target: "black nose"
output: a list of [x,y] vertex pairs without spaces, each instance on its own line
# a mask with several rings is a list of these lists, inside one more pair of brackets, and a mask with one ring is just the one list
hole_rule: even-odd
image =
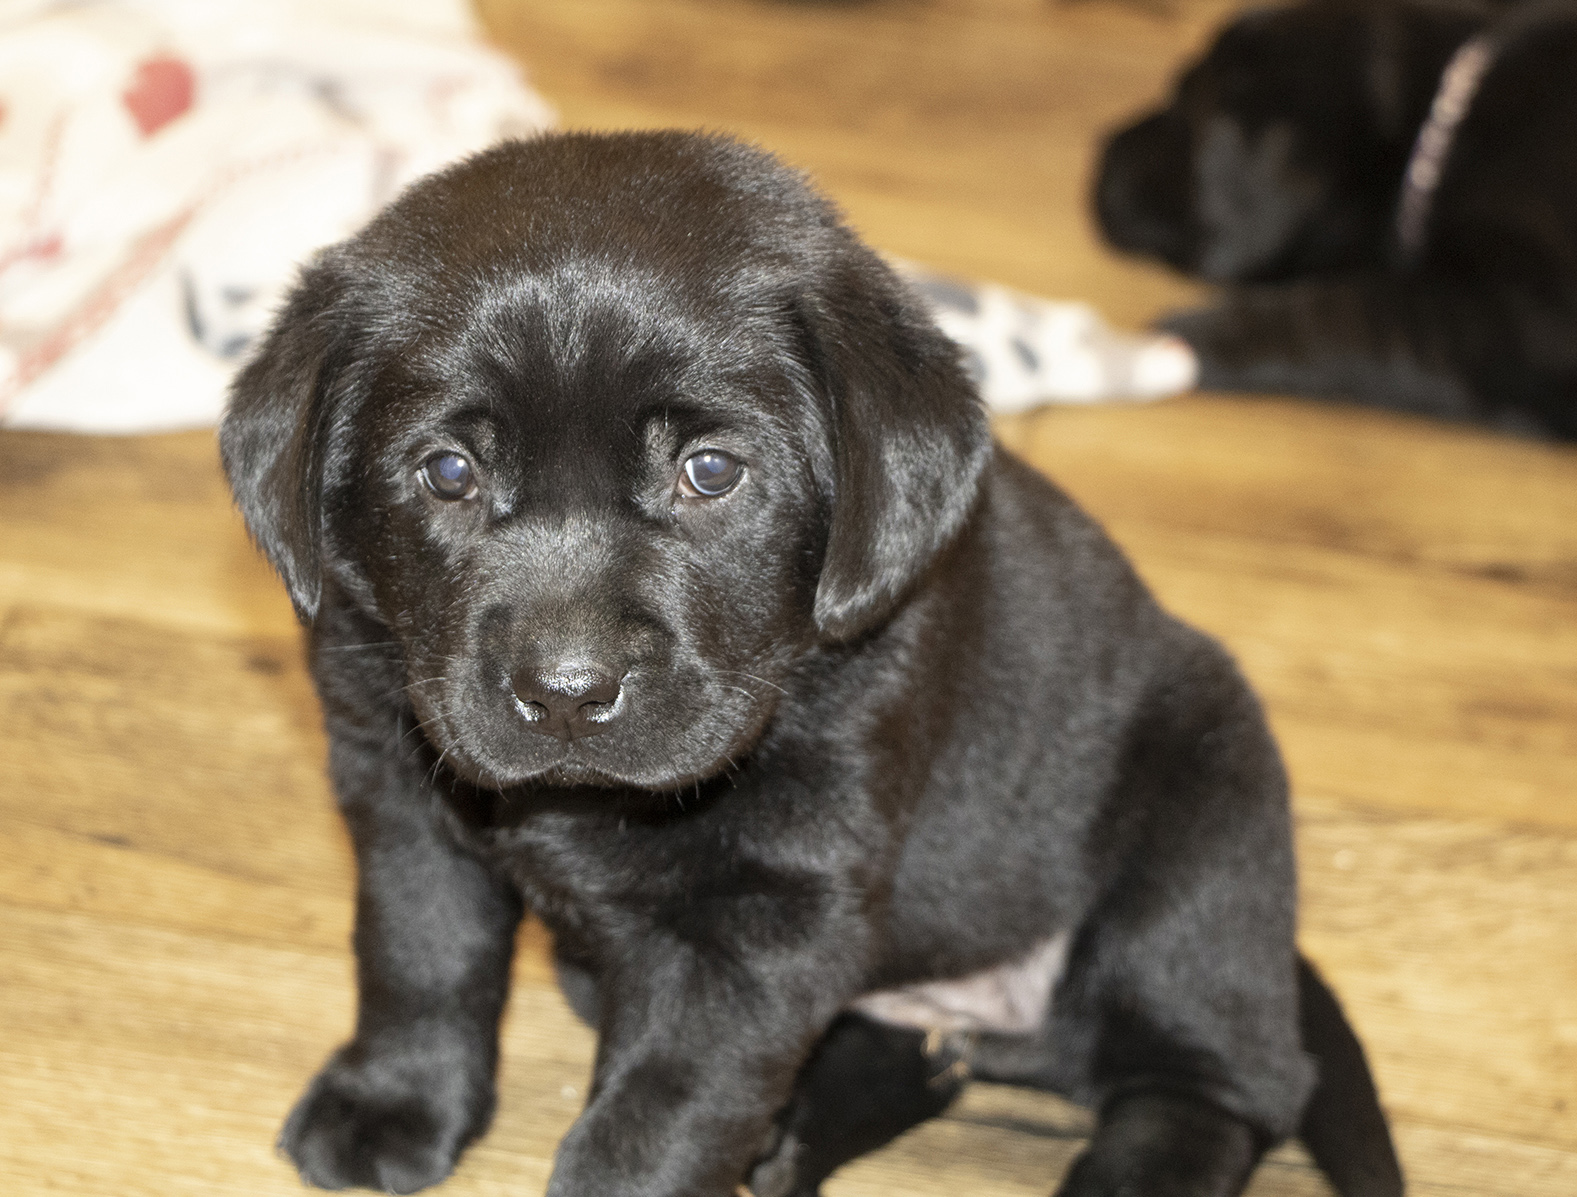
[[1184,119],[1169,109],[1139,121],[1112,135],[1101,154],[1094,195],[1097,220],[1107,240],[1119,250],[1155,256],[1185,271],[1191,269],[1197,249],[1194,216],[1192,136]]
[[518,707],[531,730],[567,741],[601,733],[617,715],[621,686],[621,678],[604,665],[581,661],[526,665],[513,674],[511,681]]

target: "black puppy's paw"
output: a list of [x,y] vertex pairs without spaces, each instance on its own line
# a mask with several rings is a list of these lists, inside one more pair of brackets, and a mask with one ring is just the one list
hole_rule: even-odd
[[1244,331],[1229,309],[1224,306],[1211,306],[1171,313],[1157,323],[1157,331],[1172,333],[1185,341],[1194,351],[1199,361],[1201,372],[1201,385],[1208,385],[1205,379],[1212,371],[1242,365],[1247,348],[1244,344]]
[[879,1023],[856,1014],[845,1014],[832,1025],[802,1069],[789,1102],[780,1113],[747,1179],[752,1197],[819,1197],[822,1182],[848,1161],[881,1147],[912,1127],[943,1112],[964,1087],[972,1042],[968,1036],[942,1036],[935,1043],[921,1031]]
[[491,1086],[467,1083],[463,1070],[435,1070],[402,1060],[383,1060],[361,1053],[354,1044],[338,1052],[320,1072],[287,1119],[277,1145],[294,1162],[305,1182],[326,1189],[365,1188],[406,1195],[439,1183],[450,1174],[463,1148],[486,1128],[493,1105]]
[[1158,323],[1158,330],[1180,336],[1194,352],[1198,363],[1197,387],[1204,390],[1281,392],[1305,394],[1349,394],[1358,380],[1347,376],[1339,353],[1333,357],[1322,347],[1330,338],[1321,335],[1321,313],[1309,310],[1296,288],[1263,288],[1232,292],[1215,305],[1173,313]]
[[1055,1197],[1239,1197],[1267,1144],[1246,1123],[1202,1099],[1179,1093],[1138,1091],[1116,1100],[1103,1112],[1095,1135],[1085,1152],[1075,1160]]
[[775,1126],[769,1138],[771,1147],[751,1169],[746,1186],[753,1197],[820,1197],[819,1184],[805,1182],[801,1177],[801,1159],[804,1145],[795,1134]]

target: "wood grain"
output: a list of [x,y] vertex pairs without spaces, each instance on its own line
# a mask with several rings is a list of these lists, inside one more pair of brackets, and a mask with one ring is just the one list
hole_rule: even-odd
[[[1304,893],[1303,942],[1343,995],[1369,1047],[1417,1194],[1565,1197],[1577,1191],[1577,801],[1577,453],[1398,418],[1288,401],[1199,397],[1144,408],[1057,409],[1002,422],[998,434],[1097,513],[1169,605],[1229,643],[1264,697],[1294,775]],[[351,1022],[350,861],[322,774],[323,742],[289,604],[232,515],[207,433],[117,440],[0,433],[0,1078],[0,1192],[30,1195],[288,1194],[301,1188],[271,1147],[283,1112]],[[1228,5],[971,0],[827,4],[725,0],[486,0],[484,15],[572,125],[729,127],[811,169],[880,248],[1054,295],[1089,297],[1128,323],[1191,299],[1191,286],[1106,253],[1088,231],[1083,198],[1094,136],[1150,95]],[[1046,1194],[1088,1130],[1088,1115],[1047,1096],[977,1085],[950,1114],[847,1169],[828,1196]],[[582,1101],[593,1044],[554,990],[541,929],[525,928],[505,1034],[501,1107],[445,1193],[541,1193],[556,1143]],[[1328,1191],[1296,1147],[1279,1150],[1254,1181],[1255,1197],[1307,1197]]]

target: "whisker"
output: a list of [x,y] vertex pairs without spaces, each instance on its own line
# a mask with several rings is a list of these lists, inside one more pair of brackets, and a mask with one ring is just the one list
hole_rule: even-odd
[[400,737],[400,744],[403,745],[404,740],[413,733],[420,733],[425,735],[428,727],[442,719],[442,710],[437,710],[429,718],[417,721],[411,728]]
[[724,674],[744,677],[767,686],[785,695],[788,693],[782,686],[753,674],[743,671],[718,669],[714,672]]
[[433,786],[436,782],[438,774],[449,751],[449,747],[445,747],[440,753],[434,763],[427,776],[426,783],[429,787]]

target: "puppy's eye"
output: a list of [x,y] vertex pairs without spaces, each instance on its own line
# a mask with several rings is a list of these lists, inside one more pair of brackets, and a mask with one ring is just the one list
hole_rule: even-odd
[[700,497],[718,497],[728,492],[737,484],[743,472],[743,463],[721,451],[708,449],[695,454],[685,461],[681,485],[687,492]]
[[474,473],[470,463],[463,456],[452,453],[440,453],[428,459],[421,472],[424,481],[438,497],[448,500],[467,498],[475,489]]

